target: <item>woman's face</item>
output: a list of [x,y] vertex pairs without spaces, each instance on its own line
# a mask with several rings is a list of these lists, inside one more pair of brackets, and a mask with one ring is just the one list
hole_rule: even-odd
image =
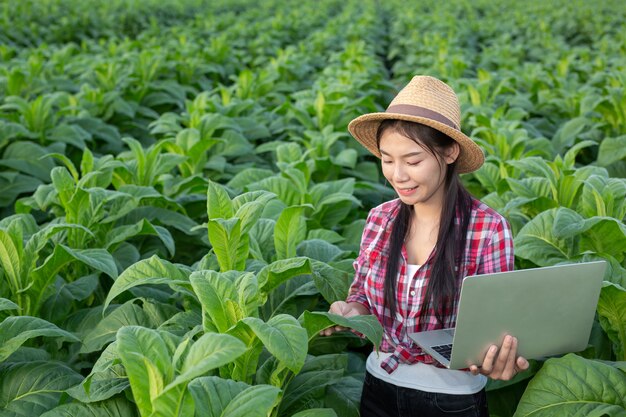
[[441,205],[443,200],[446,169],[447,164],[454,162],[458,156],[459,148],[456,143],[445,151],[445,155],[436,157],[426,148],[394,130],[388,129],[382,135],[379,143],[379,147],[382,157],[382,172],[386,179],[393,187],[403,202],[410,205]]

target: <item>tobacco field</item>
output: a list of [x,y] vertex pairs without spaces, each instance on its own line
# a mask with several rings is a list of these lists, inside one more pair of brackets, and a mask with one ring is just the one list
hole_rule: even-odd
[[[161,0],[22,0],[0,2],[0,417],[140,416],[271,417],[357,417],[366,356],[381,341],[382,329],[373,315],[346,319],[327,313],[330,302],[346,298],[367,212],[395,195],[382,177],[379,162],[347,134],[347,123],[360,114],[383,110],[398,90],[417,74],[433,75],[452,85],[462,104],[462,128],[484,148],[487,161],[479,171],[462,177],[470,192],[507,217],[514,234],[516,269],[604,259],[608,264],[588,349],[531,363],[530,369],[507,382],[488,383],[489,408],[493,417],[626,416],[626,24],[626,9],[622,1],[542,0],[411,1]],[[319,331],[335,324],[351,327],[364,337],[348,331],[320,338]]]

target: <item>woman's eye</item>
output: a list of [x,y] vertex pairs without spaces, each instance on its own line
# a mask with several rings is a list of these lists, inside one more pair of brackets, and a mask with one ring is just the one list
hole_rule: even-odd
[[419,164],[421,162],[419,161],[415,162],[408,162],[406,163],[410,166],[415,166]]
[[391,161],[387,161],[383,160],[383,163],[386,164],[390,164],[393,162]]

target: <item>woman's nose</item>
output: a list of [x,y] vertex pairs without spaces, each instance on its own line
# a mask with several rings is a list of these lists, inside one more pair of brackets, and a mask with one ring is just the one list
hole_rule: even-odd
[[407,181],[408,177],[407,173],[403,164],[396,164],[394,168],[394,180],[399,182],[403,181]]

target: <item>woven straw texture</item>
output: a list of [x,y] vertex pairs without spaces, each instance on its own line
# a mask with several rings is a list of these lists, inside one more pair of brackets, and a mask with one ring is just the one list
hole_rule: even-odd
[[480,147],[460,130],[460,106],[457,96],[449,86],[436,78],[428,76],[415,76],[397,95],[390,104],[386,112],[371,113],[360,116],[351,121],[348,127],[350,132],[362,145],[379,158],[381,158],[376,142],[376,134],[379,124],[386,119],[393,119],[411,121],[427,125],[444,133],[459,143],[460,147],[460,153],[457,163],[458,173],[465,173],[477,170],[484,163],[484,155]]

